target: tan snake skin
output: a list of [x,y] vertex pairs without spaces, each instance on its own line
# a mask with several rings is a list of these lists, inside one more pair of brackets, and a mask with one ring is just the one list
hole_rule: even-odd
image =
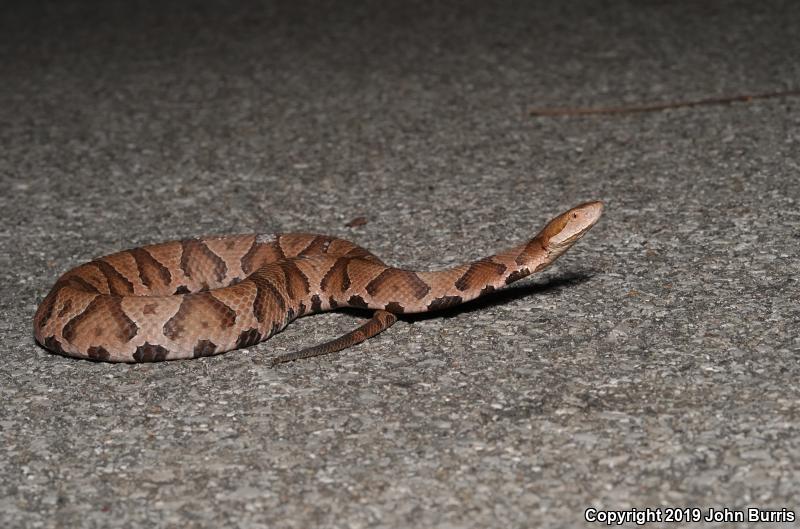
[[63,273],[39,307],[34,318],[34,334],[38,342],[53,352],[75,357],[114,362],[146,362],[206,356],[256,344],[277,333],[299,316],[341,307],[376,309],[373,319],[346,336],[307,350],[276,358],[275,363],[337,351],[369,338],[395,323],[395,314],[426,312],[453,306],[500,288],[547,267],[595,224],[603,211],[601,202],[588,202],[556,217],[534,238],[498,254],[442,271],[418,272],[390,267],[366,250],[346,240],[312,234],[242,235],[197,238],[145,246],[102,257]]

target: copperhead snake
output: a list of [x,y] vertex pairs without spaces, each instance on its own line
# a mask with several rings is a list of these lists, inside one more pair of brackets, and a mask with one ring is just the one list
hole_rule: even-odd
[[440,271],[418,272],[391,267],[363,248],[343,239],[313,234],[245,235],[203,237],[144,246],[101,257],[63,273],[39,306],[34,318],[34,338],[47,349],[63,355],[109,362],[147,362],[206,356],[253,345],[274,335],[300,316],[342,307],[374,309],[373,317],[359,328],[335,340],[272,360],[276,363],[335,352],[364,341],[393,325],[399,314],[426,312],[451,307],[494,291],[547,267],[584,235],[598,220],[604,207],[597,201],[584,203],[554,218],[535,237],[510,249],[485,258]]

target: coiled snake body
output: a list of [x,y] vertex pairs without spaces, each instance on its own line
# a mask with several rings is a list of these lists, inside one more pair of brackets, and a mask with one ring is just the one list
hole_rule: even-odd
[[337,351],[361,342],[394,324],[397,314],[425,312],[454,306],[510,284],[550,265],[596,223],[602,211],[601,202],[588,202],[556,217],[534,238],[498,254],[442,271],[416,272],[388,266],[370,252],[346,240],[312,234],[238,235],[190,239],[145,246],[101,257],[62,274],[39,307],[34,318],[35,340],[51,351],[75,357],[114,362],[146,362],[206,356],[253,345],[265,340],[302,315],[343,307],[375,309],[373,317],[361,327],[333,341],[274,359],[274,363]]

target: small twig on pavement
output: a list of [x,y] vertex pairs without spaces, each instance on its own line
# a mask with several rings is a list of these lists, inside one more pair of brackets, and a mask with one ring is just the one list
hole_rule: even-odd
[[651,112],[677,108],[683,108],[707,105],[719,105],[737,102],[748,102],[752,100],[800,96],[800,90],[789,90],[785,91],[755,94],[748,94],[725,97],[708,98],[698,100],[666,102],[614,107],[572,107],[550,108],[533,108],[528,112],[533,116],[574,116],[600,114],[617,114]]

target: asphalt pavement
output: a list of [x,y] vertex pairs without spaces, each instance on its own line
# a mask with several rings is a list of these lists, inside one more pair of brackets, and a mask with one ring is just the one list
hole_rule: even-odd
[[[18,2],[4,8],[0,24],[0,439],[0,524],[3,528],[130,527],[354,528],[411,527],[462,528],[605,527],[604,520],[650,512],[647,527],[790,527],[800,512],[800,284],[800,96],[783,96],[638,113],[532,116],[532,108],[612,107],[800,90],[800,5],[796,2],[454,2],[208,2]],[[551,217],[588,199],[606,202],[600,223],[556,265],[507,291],[444,313],[401,319],[391,330],[339,354],[269,368],[270,358],[344,334],[363,321],[362,313],[331,313],[302,318],[265,343],[214,357],[153,364],[104,364],[56,356],[34,344],[32,313],[61,272],[97,256],[151,242],[215,233],[316,231],[353,240],[394,265],[430,270],[481,257],[530,237]],[[686,522],[710,514],[746,518],[737,524]],[[753,514],[773,522],[747,522]]]

